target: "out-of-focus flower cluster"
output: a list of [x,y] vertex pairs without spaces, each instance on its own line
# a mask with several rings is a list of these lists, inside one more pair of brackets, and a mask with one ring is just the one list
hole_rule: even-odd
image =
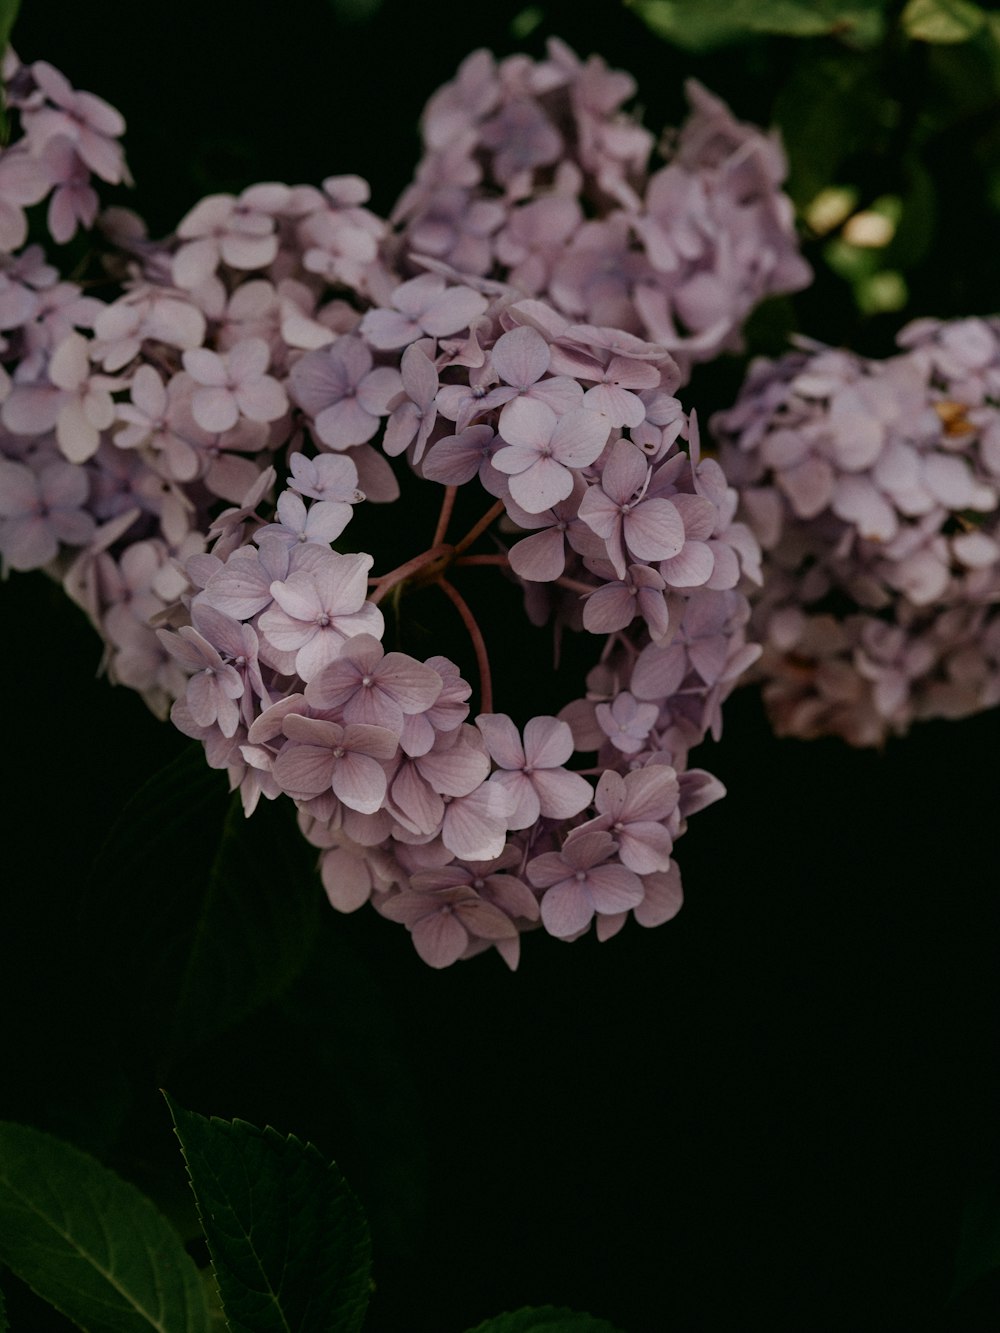
[[[0,259],[0,551],[10,569],[48,568],[87,612],[105,641],[107,672],[204,744],[209,764],[227,770],[249,814],[260,798],[292,797],[305,835],[321,851],[323,882],[335,907],[351,911],[366,902],[408,927],[421,957],[438,967],[492,946],[516,966],[520,932],[540,925],[559,938],[613,935],[630,915],[651,926],[676,913],[682,893],[672,850],[689,814],[723,794],[715,778],[688,765],[688,751],[721,726],[720,703],[759,652],[745,637],[749,607],[739,583],[760,578],[759,550],[718,462],[700,457],[696,427],[674,396],[683,374],[668,344],[689,361],[733,342],[740,322],[760,295],[804,281],[779,188],[780,150],[702,92],[671,166],[645,181],[649,135],[618,110],[632,82],[553,43],[548,62],[474,56],[425,115],[429,150],[390,227],[370,211],[360,177],[331,177],[319,188],[269,183],[200,201],[165,242],[150,241],[136,215],[117,208],[100,216],[112,300],[84,294],[26,240],[22,209],[50,195],[49,228],[60,241],[94,220],[88,172],[123,181],[120,116],[43,65],[5,61],[8,102],[23,132],[0,156],[0,180],[15,180]],[[491,565],[522,588],[529,620],[602,636],[585,689],[555,716],[515,719],[494,709],[488,643],[457,584],[466,565]],[[449,598],[477,661],[479,714],[470,714],[471,685],[444,653],[422,661],[385,648],[381,599],[428,585]],[[353,551],[344,535],[358,504],[394,502],[401,492],[391,459],[423,479],[432,508],[426,547],[394,569],[371,572],[379,555]],[[484,251],[432,243],[453,166],[464,183],[458,221],[483,218]],[[485,490],[483,517],[463,537],[448,536],[458,489]],[[580,214],[583,199],[607,205],[601,227],[623,228],[615,247]],[[617,256],[628,251],[645,276],[621,285]],[[578,218],[556,236],[551,205]],[[59,196],[72,157],[72,210]],[[580,260],[570,277],[556,254]]]
[[740,488],[744,515],[765,549],[765,578],[754,608],[753,630],[765,647],[756,670],[777,732],[803,738],[835,733],[856,746],[876,745],[922,718],[959,718],[1000,703],[1000,320],[967,319],[944,322],[927,319],[910,324],[899,336],[902,353],[881,362],[812,344],[777,361],[754,363],[736,405],[712,419],[726,473]]
[[390,219],[399,231],[398,252],[432,256],[470,274],[501,274],[525,294],[542,297],[570,319],[614,327],[653,340],[673,353],[685,381],[692,365],[741,348],[740,328],[755,306],[767,296],[799,290],[811,281],[811,270],[799,253],[790,201],[781,191],[787,165],[778,139],[734,119],[727,106],[693,80],[686,87],[692,113],[679,131],[664,134],[658,148],[665,165],[649,171],[655,138],[621,108],[637,91],[631,75],[610,69],[596,56],[583,63],[564,43],[552,40],[543,62],[516,55],[498,63],[488,51],[476,51],[463,63],[455,79],[432,96],[422,120],[425,154]]

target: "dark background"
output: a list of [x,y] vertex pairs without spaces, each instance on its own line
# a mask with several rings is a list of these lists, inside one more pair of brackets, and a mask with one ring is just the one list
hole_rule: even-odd
[[[695,817],[678,850],[688,901],[677,920],[653,932],[631,925],[607,945],[528,936],[516,976],[493,954],[437,974],[418,961],[405,933],[366,909],[349,918],[323,911],[312,961],[292,988],[230,1030],[163,1055],[162,1033],[136,1021],[114,979],[154,965],[136,952],[128,922],[97,951],[87,930],[89,870],[130,795],[188,744],[130,693],[97,678],[101,647],[83,618],[42,574],[2,586],[7,750],[4,919],[0,925],[1,1114],[74,1140],[138,1183],[188,1232],[191,1209],[159,1083],[185,1107],[296,1132],[336,1158],[368,1208],[377,1256],[370,1329],[457,1332],[502,1309],[551,1302],[601,1314],[629,1333],[724,1330],[921,1332],[996,1328],[1000,1285],[989,1275],[949,1302],[957,1273],[970,1273],[977,1242],[1000,1258],[997,1024],[999,716],[923,725],[879,754],[773,739],[751,690],[729,701],[724,739],[697,755],[730,789],[726,801]],[[547,31],[636,74],[649,126],[678,121],[683,76],[694,71],[747,118],[769,123],[775,90],[802,57],[795,44],[761,40],[694,59],[662,44],[618,5],[544,5],[544,22],[522,43],[510,34],[517,6],[387,2],[363,22],[320,0],[265,3],[76,6],[27,0],[13,40],[23,59],[44,58],[124,111],[135,206],[161,234],[203,193],[269,179],[308,181],[355,170],[372,180],[374,208],[386,213],[414,167],[419,107],[474,46],[537,51]],[[947,315],[1000,306],[993,225],[954,160],[940,186],[934,247],[910,273],[914,310]],[[792,308],[801,329],[883,352],[904,314],[864,319],[814,247],[820,279]],[[14,1331],[67,1327],[6,1274],[3,1279]],[[737,362],[699,372],[685,401],[721,407],[741,368]],[[179,909],[188,910],[200,887],[176,880]],[[859,177],[881,165],[858,156]]]

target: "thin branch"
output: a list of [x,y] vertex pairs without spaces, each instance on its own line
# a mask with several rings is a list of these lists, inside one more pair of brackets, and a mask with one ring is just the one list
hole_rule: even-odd
[[447,556],[452,548],[446,544],[438,544],[377,579],[368,597],[368,601],[377,604],[389,590],[440,557]]
[[503,500],[498,500],[454,547],[455,555],[461,555],[490,525],[504,510],[504,504]]
[[480,713],[491,713],[493,709],[491,675],[485,641],[469,607],[455,588],[443,576],[438,579],[437,583],[455,606],[469,634],[474,648],[480,680]]
[[432,547],[437,546],[443,542],[454,505],[457,492],[457,486],[449,484],[446,488],[439,516],[432,541]]
[[506,554],[483,554],[481,555],[461,556],[453,562],[457,567],[474,566],[486,566],[509,567],[509,560]]

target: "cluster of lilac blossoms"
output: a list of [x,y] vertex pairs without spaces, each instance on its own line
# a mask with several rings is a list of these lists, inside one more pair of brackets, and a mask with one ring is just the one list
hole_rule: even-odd
[[[666,132],[659,142],[622,107],[636,92],[635,80],[594,57],[583,63],[563,42],[552,39],[542,62],[518,54],[498,62],[484,49],[467,57],[454,80],[433,95],[421,120],[425,154],[391,215],[400,263],[409,255],[431,256],[469,274],[502,277],[526,294],[543,298],[569,319],[613,327],[653,340],[672,352],[686,378],[692,365],[741,348],[740,328],[754,307],[767,296],[799,290],[809,284],[812,271],[799,252],[791,202],[780,190],[788,168],[778,139],[734,118],[726,105],[693,80],[685,88],[692,111],[679,131]],[[665,165],[650,170],[655,145]]]
[[744,515],[765,549],[765,578],[755,602],[753,629],[765,647],[756,671],[778,733],[806,738],[833,733],[858,746],[877,745],[925,717],[959,718],[996,705],[1000,695],[1000,319],[966,319],[943,322],[927,319],[912,323],[899,334],[900,354],[881,362],[810,343],[777,361],[754,363],[736,406],[712,419],[727,474],[740,488]]
[[[11,569],[47,568],[86,610],[106,642],[105,668],[204,745],[209,765],[227,770],[250,815],[259,799],[292,798],[305,836],[320,850],[323,881],[333,906],[350,911],[367,902],[408,928],[421,957],[439,967],[494,946],[515,967],[521,933],[539,926],[562,939],[667,921],[682,899],[673,846],[689,815],[722,795],[721,783],[688,763],[689,750],[721,726],[721,702],[760,651],[746,640],[749,606],[739,584],[760,578],[760,551],[718,462],[700,456],[696,427],[674,395],[683,374],[670,349],[626,309],[567,303],[497,252],[488,264],[420,242],[418,198],[435,173],[425,163],[395,231],[366,208],[367,186],[357,177],[332,177],[319,188],[268,183],[200,201],[165,242],[150,241],[136,215],[115,209],[101,216],[105,268],[121,294],[103,301],[66,282],[11,221],[0,266],[0,554]],[[504,62],[501,94],[479,113],[475,133],[492,144],[510,226],[553,197],[552,182],[586,170],[607,197],[629,200],[633,149],[646,133],[617,112],[630,81],[554,46],[548,63]],[[559,714],[518,721],[494,708],[488,639],[460,587],[465,567],[489,566],[521,587],[529,621],[600,636],[588,681]],[[0,154],[0,173],[26,180],[61,137],[85,168],[123,180],[118,114],[48,70],[6,58],[7,101],[23,134]],[[386,646],[381,600],[428,588],[447,598],[477,668],[478,713],[471,713],[472,686],[447,654],[421,661]],[[425,548],[389,571],[349,545],[356,508],[395,501],[404,465],[439,509]],[[531,168],[499,163],[545,137],[511,79],[519,68],[549,110],[568,98],[575,118]],[[706,103],[704,193],[719,203],[737,166],[726,112]],[[440,126],[465,113],[446,88],[427,110],[428,134],[461,144]],[[460,537],[450,532],[463,488],[484,494],[480,518]],[[727,310],[725,342],[765,288],[751,280]],[[690,241],[686,273],[707,275],[713,246]],[[746,163],[758,163],[760,134],[739,129]],[[745,183],[737,190],[758,221],[767,211]],[[734,206],[732,244],[742,243],[747,216]],[[725,215],[706,206],[721,254]],[[649,209],[629,212],[638,237]],[[68,188],[50,171],[49,191]]]

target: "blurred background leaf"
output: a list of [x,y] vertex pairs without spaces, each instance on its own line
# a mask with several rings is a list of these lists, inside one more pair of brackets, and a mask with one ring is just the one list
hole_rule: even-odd
[[86,949],[102,961],[109,1007],[128,1030],[144,1029],[149,1052],[155,1050],[168,1065],[184,1050],[232,1027],[289,985],[307,963],[324,899],[315,870],[315,855],[301,836],[288,803],[263,802],[250,820],[245,819],[238,796],[227,794],[224,774],[206,768],[202,747],[194,743],[137,792],[125,809],[95,863],[80,902],[80,926]]
[[547,1306],[543,1307],[529,1307],[516,1311],[499,1315],[476,1326],[470,1333],[619,1333],[608,1321],[579,1312]]

